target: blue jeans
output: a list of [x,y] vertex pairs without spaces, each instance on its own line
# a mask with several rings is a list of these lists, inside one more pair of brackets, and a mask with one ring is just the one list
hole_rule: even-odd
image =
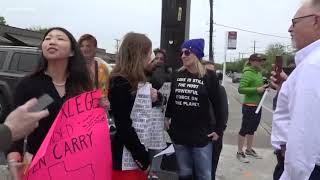
[[179,177],[182,179],[188,179],[193,176],[193,172],[195,173],[194,178],[196,180],[211,180],[212,162],[212,154],[213,148],[212,143],[207,143],[209,144],[203,147],[190,147],[182,145],[175,144],[174,146],[176,153],[177,160],[179,169]]
[[163,150],[149,149],[148,150],[150,162],[153,160],[154,156],[161,152]]

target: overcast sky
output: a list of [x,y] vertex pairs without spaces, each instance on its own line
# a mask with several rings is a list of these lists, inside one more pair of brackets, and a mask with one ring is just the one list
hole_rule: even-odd
[[[53,0],[1,0],[0,12],[0,16],[4,16],[9,25],[23,28],[35,26],[47,27],[58,26],[65,27],[74,34],[77,39],[81,34],[88,33],[93,34],[98,40],[98,45],[110,52],[115,52],[116,39],[120,39],[128,32],[133,31],[147,34],[152,41],[154,48],[160,46],[161,8],[161,0]],[[292,17],[301,3],[301,0],[214,0],[214,20],[216,23],[248,30],[281,36],[288,38],[277,38],[259,35],[236,30],[238,34],[237,50],[228,50],[227,60],[238,58],[239,52],[244,53],[249,53],[244,56],[247,56],[253,52],[253,42],[256,41],[257,52],[263,52],[268,44],[275,43],[281,43],[285,45],[290,45],[289,33],[287,31],[290,25]],[[209,18],[209,0],[191,0],[191,11],[190,38],[206,38],[206,55],[208,54]],[[226,31],[234,30],[225,27],[215,26],[214,41],[215,57],[218,62],[222,61],[224,57],[224,51]]]

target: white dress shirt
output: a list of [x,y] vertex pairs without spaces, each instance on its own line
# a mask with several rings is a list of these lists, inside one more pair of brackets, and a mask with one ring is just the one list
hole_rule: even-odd
[[271,143],[274,149],[276,150],[280,150],[280,145],[285,145],[287,142],[287,135],[290,122],[289,110],[288,101],[288,93],[290,92],[288,89],[287,83],[284,82],[278,95],[276,108],[273,114],[272,128],[271,137]]
[[296,53],[295,59],[297,67],[292,73],[286,81],[280,91],[278,99],[277,108],[274,117],[272,139],[272,143],[275,148],[280,149],[279,145],[286,143],[287,147],[285,157],[285,168],[280,180],[308,180],[315,166],[316,165],[320,165],[320,83],[319,79],[320,75],[320,39]]

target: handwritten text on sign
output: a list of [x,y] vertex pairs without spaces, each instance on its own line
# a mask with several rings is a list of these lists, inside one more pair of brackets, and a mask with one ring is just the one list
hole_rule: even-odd
[[98,106],[101,95],[101,91],[91,91],[72,98],[65,102],[54,122],[41,146],[32,162],[25,179],[30,180],[50,179],[51,180],[84,179],[88,180],[103,179],[111,180],[112,164],[108,126],[104,109]]

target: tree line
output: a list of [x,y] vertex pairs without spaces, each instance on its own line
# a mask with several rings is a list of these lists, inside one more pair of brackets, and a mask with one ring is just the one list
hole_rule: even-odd
[[[284,68],[285,66],[286,68],[289,57],[294,55],[292,51],[293,50],[289,50],[288,47],[280,43],[275,43],[267,46],[265,53],[266,58],[266,62],[264,64],[264,70],[263,68],[262,73],[265,77],[269,77],[272,70],[272,64],[274,64],[276,56],[282,56],[284,60]],[[248,60],[248,58],[242,58],[244,59],[239,59],[235,62],[227,62],[226,65],[226,72],[236,72],[240,73],[242,72],[245,65]],[[223,65],[224,64],[216,64],[217,69],[221,69],[222,71]]]

